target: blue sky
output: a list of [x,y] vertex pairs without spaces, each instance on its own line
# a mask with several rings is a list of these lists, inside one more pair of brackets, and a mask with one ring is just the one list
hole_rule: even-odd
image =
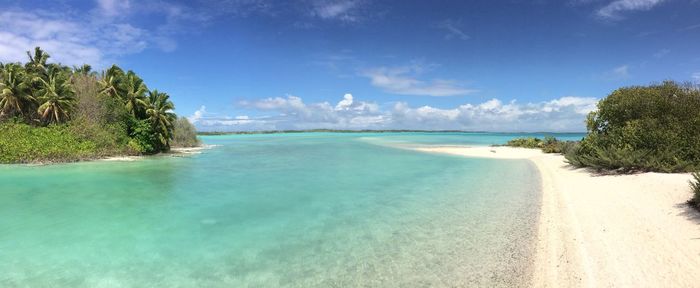
[[110,0],[60,1],[0,1],[0,62],[25,61],[25,51],[39,45],[51,53],[53,61],[76,65],[87,62],[101,69],[113,63],[140,73],[150,87],[169,92],[177,106],[176,113],[188,117],[202,130],[232,131],[237,130],[329,128],[352,129],[450,129],[504,131],[584,131],[585,114],[595,108],[595,102],[618,87],[670,80],[700,82],[700,0],[442,1],[304,0],[282,1],[262,0],[122,1]]

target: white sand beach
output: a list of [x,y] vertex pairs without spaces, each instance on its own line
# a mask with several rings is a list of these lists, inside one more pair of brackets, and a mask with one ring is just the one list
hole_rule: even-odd
[[470,157],[481,157],[505,159],[528,159],[536,165],[542,178],[542,203],[534,268],[533,287],[698,287],[700,283],[700,215],[684,203],[692,196],[687,181],[692,177],[687,174],[671,174],[651,173],[601,176],[583,169],[576,169],[567,164],[561,155],[545,154],[538,150],[506,147],[476,147],[443,146],[413,148],[424,152],[445,153]]
[[199,154],[206,149],[210,149],[217,146],[215,145],[202,145],[195,147],[173,147],[170,151],[166,153],[162,153],[154,155],[146,156],[116,156],[108,157],[98,160],[102,161],[106,161],[127,162],[140,160],[146,157],[162,156],[175,157],[184,157]]

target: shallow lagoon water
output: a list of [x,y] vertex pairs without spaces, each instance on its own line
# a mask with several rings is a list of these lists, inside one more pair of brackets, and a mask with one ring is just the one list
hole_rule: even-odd
[[304,133],[292,134],[207,136],[203,142],[216,146],[190,157],[154,157],[132,162],[91,162],[43,166],[0,165],[0,287],[318,287],[527,286],[539,205],[539,176],[529,161],[477,159],[422,153],[390,147],[394,143],[483,145],[502,143],[516,134],[478,135],[407,133],[370,134],[352,133]]

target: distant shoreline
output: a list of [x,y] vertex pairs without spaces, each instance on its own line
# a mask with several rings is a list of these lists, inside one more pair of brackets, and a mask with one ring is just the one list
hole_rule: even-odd
[[202,150],[206,149],[210,146],[201,144],[199,146],[191,147],[173,147],[168,151],[155,154],[139,155],[135,155],[121,154],[96,157],[89,157],[70,160],[72,161],[34,161],[14,163],[0,163],[0,165],[15,165],[38,166],[54,165],[63,164],[106,161],[107,162],[129,162],[152,158],[153,157],[184,157],[196,154],[200,154]]
[[207,131],[197,132],[198,136],[234,135],[263,134],[279,134],[302,133],[483,133],[506,134],[584,134],[587,132],[545,132],[541,131],[535,132],[503,132],[481,131],[451,130],[372,130],[374,129],[366,130],[344,130],[322,129],[311,129],[307,130],[272,130],[250,131],[233,131],[229,132],[217,131]]
[[700,246],[699,213],[686,204],[691,192],[688,186],[689,174],[644,173],[629,175],[596,175],[584,169],[576,169],[566,163],[563,156],[543,153],[537,149],[498,147],[437,146],[412,148],[418,151],[449,154],[470,157],[529,160],[535,164],[540,172],[542,197],[532,287],[691,287],[700,283],[700,275],[696,272],[700,264]]

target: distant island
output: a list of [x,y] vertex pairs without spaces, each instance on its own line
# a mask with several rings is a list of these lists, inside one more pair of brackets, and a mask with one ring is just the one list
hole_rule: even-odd
[[0,163],[38,163],[69,162],[127,155],[148,155],[171,151],[171,147],[191,147],[199,145],[194,127],[185,117],[179,117],[174,113],[175,107],[168,94],[154,89],[149,89],[141,78],[133,71],[126,71],[115,65],[99,73],[92,71],[91,66],[70,67],[56,63],[47,63],[50,55],[37,46],[33,53],[27,51],[28,63],[0,63]]

